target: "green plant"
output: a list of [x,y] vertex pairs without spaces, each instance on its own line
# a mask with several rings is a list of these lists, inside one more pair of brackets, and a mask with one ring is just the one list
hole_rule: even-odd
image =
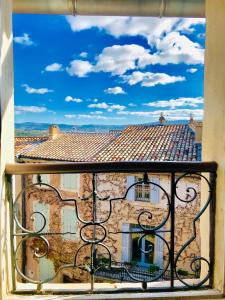
[[155,264],[151,264],[148,269],[149,273],[153,273],[160,270],[159,266]]
[[100,265],[98,266],[103,265],[110,265],[110,259],[107,257],[106,257],[101,256],[97,258],[96,261],[97,261],[97,265]]
[[188,276],[189,274],[187,270],[182,269],[178,269],[177,272],[178,275],[184,276]]

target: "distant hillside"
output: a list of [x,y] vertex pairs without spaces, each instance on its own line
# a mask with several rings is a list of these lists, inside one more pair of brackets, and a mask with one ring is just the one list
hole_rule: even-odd
[[[109,130],[122,130],[128,126],[126,125],[94,125],[90,124],[84,125],[74,125],[62,124],[58,124],[59,127],[61,131],[68,132],[109,132]],[[51,124],[49,123],[37,123],[28,122],[24,123],[16,123],[15,126],[15,132],[16,136],[40,136],[47,135],[48,133],[48,129]]]
[[31,130],[25,129],[27,130],[19,129],[15,129],[15,136],[19,137],[20,135],[20,137],[23,136],[46,136],[48,135],[48,131],[46,130]]
[[[26,122],[24,123],[16,123],[15,126],[15,132],[16,136],[41,136],[48,135],[48,129],[51,124],[52,123],[40,123]],[[125,129],[128,125],[95,125],[91,124],[83,125],[74,125],[62,124],[58,124],[59,127],[61,131],[80,132],[109,132],[109,130],[121,130]],[[185,124],[188,122],[184,120],[180,120],[178,121],[168,121],[167,124]],[[157,122],[154,122],[150,123],[146,123],[143,125],[156,125],[159,123]]]

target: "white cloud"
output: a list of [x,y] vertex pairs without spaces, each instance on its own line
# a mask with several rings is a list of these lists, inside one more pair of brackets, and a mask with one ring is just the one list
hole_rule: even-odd
[[126,94],[124,90],[122,89],[124,88],[122,88],[118,86],[113,88],[108,88],[103,91],[107,94],[115,94],[113,95],[122,94]]
[[94,120],[92,119],[99,120],[122,120],[125,118],[121,117],[108,117],[99,115],[95,115],[91,114],[92,115],[86,114],[68,114],[64,115],[65,118],[72,119],[76,118],[83,119],[89,119]]
[[21,115],[23,113],[20,111],[14,110],[14,114],[17,115]]
[[96,27],[101,30],[105,30],[108,34],[118,37],[125,35],[132,36],[140,35],[146,38],[151,48],[155,47],[156,51],[153,56],[148,58],[148,62],[145,62],[145,58],[143,58],[143,66],[149,64],[158,64],[178,63],[183,62],[187,64],[203,64],[204,51],[198,43],[194,43],[186,36],[181,33],[190,33],[195,31],[195,26],[201,24],[205,24],[205,19],[197,18],[154,18],[132,17],[80,17],[75,18],[70,16],[67,19],[73,31],[79,31]]
[[108,109],[109,107],[109,105],[104,102],[100,102],[102,103],[90,104],[88,106],[89,108],[93,108],[104,109]]
[[106,120],[109,119],[105,116],[98,115],[94,115],[90,114],[92,115],[86,114],[81,114],[77,115],[78,117],[78,118],[93,119],[102,120]]
[[112,45],[114,46],[104,48],[102,52],[97,58],[97,63],[94,68],[95,68],[95,72],[103,71],[104,72],[109,72],[113,74],[114,75],[121,75],[125,73],[129,70],[136,69],[139,64],[140,58],[148,56],[148,50],[147,50],[143,47],[135,44],[131,44],[129,45]]
[[88,73],[92,72],[93,66],[88,61],[78,60],[73,60],[72,62],[71,60],[69,67],[66,68],[67,71],[70,76],[72,76],[85,77]]
[[22,84],[21,86],[25,88],[25,91],[29,94],[44,94],[52,92],[53,92],[55,91],[47,88],[38,88],[38,89],[30,87],[28,84]]
[[46,112],[47,110],[47,108],[46,107],[32,106],[15,106],[15,110],[16,114],[21,114],[19,113],[26,112],[37,113]]
[[196,68],[189,68],[191,69],[187,69],[186,72],[189,73],[193,74],[194,73],[198,71],[198,69]]
[[62,64],[56,63],[52,63],[54,64],[51,64],[45,67],[45,71],[50,72],[54,72],[63,71],[63,69]]
[[176,27],[177,32],[178,31],[182,31],[186,33],[193,33],[195,30],[195,26],[198,25],[205,25],[205,19],[203,18],[184,18],[179,21]]
[[204,64],[204,49],[196,42],[194,42],[183,32],[190,33],[194,32],[197,25],[206,23],[204,19],[161,18],[121,17],[71,17],[70,15],[67,19],[73,31],[79,31],[95,27],[105,31],[110,34],[116,37],[125,35],[132,36],[140,35],[147,39],[149,45],[148,49],[136,44],[124,45],[115,45],[104,48],[100,54],[96,57],[94,62],[78,60],[72,61],[68,68],[68,72],[71,76],[75,75],[81,77],[85,76],[91,72],[107,72],[113,75],[124,75],[128,70],[142,69],[149,65],[157,65],[178,64],[182,63],[190,65]]
[[65,98],[65,102],[74,102],[79,103],[83,102],[83,100],[79,98],[74,98],[70,96],[66,96]]
[[149,50],[139,45],[134,44],[126,45],[113,45],[113,46],[104,48],[102,52],[96,57],[96,63],[91,63],[87,61],[79,60],[70,61],[70,67],[67,67],[67,72],[72,76],[84,77],[91,72],[107,72],[112,74],[121,76],[130,70],[141,69],[149,65],[153,65],[158,64],[162,65],[173,64],[178,64],[182,63],[195,65],[196,64],[203,64],[204,58],[204,49],[201,48],[199,44],[193,42],[185,36],[177,32],[171,32],[156,41],[156,47],[157,51],[151,54]]
[[161,84],[159,85],[164,85],[173,83],[178,82],[185,81],[185,77],[181,76],[171,76],[165,73],[158,73],[144,72],[136,71],[128,75],[123,75],[122,77],[126,83],[128,83],[130,85],[134,85],[138,83],[141,83],[141,86],[147,87],[151,87]]
[[93,111],[95,112],[90,112],[91,115],[100,115],[104,113],[101,111]]
[[132,107],[136,107],[137,105],[133,103],[129,103],[128,106]]
[[162,65],[169,64],[169,63],[176,64],[182,63],[189,64],[204,64],[204,49],[197,43],[191,41],[186,35],[182,35],[178,32],[171,32],[163,38],[157,41],[156,45],[157,47],[157,53],[152,55],[152,59],[154,64],[158,63]]
[[88,54],[87,52],[82,52],[78,55],[82,58],[87,58]]
[[114,46],[104,48],[101,54],[96,57],[96,63],[92,65],[89,61],[77,60],[71,61],[69,67],[67,67],[67,72],[72,76],[84,77],[91,72],[108,72],[114,75],[121,75],[132,69],[136,69],[141,61],[143,61],[144,57],[149,58],[149,51],[143,47],[135,44],[129,45],[112,45]]
[[93,27],[97,27],[100,29],[105,29],[109,33],[114,35],[116,35],[112,33],[111,29],[113,30],[114,25],[118,24],[117,22],[121,20],[122,21],[128,18],[114,17],[107,17],[101,16],[101,18],[97,16],[77,16],[75,17],[71,16],[67,16],[66,19],[70,25],[72,30],[76,32],[76,31],[80,31],[92,28]]
[[156,40],[155,43],[156,51],[152,54],[148,53],[143,56],[139,59],[139,64],[138,62],[139,67],[143,68],[149,65],[153,65],[158,64],[162,65],[173,64],[180,64],[180,63],[196,65],[197,64],[204,64],[204,49],[197,43],[191,41],[186,35],[182,35],[178,32],[171,32],[164,36]]
[[105,120],[107,119],[107,117],[98,115],[81,114],[67,114],[65,115],[64,116],[64,117],[69,119],[78,118],[90,119]]
[[126,107],[122,105],[114,104],[110,105],[104,102],[100,102],[102,103],[97,103],[89,104],[88,107],[91,108],[95,108],[109,110],[107,111],[111,112],[115,110],[121,111],[125,109]]
[[20,36],[14,37],[14,42],[20,44],[27,46],[31,46],[35,44],[34,43],[31,39],[29,35],[30,34],[24,33],[23,36]]
[[143,104],[146,106],[153,107],[163,107],[161,108],[167,107],[171,107],[169,108],[174,109],[177,107],[187,106],[194,107],[198,107],[199,104],[203,104],[204,103],[204,99],[202,97],[190,98],[185,97],[181,97],[181,98],[166,100],[161,100],[147,103]]
[[75,118],[78,116],[74,114],[65,114],[64,117],[70,119]]
[[128,115],[143,118],[143,117],[150,118],[150,117],[154,120],[158,120],[159,117],[162,111],[167,120],[189,120],[190,118],[190,114],[194,115],[194,118],[198,120],[203,118],[203,109],[178,109],[176,110],[168,110],[144,111],[135,111],[131,112],[127,111],[120,111],[116,113],[119,115]]
[[117,110],[121,111],[125,109],[126,107],[123,105],[117,105],[113,104],[115,105],[111,105],[108,110],[109,111]]
[[117,37],[124,36],[122,35],[133,36],[140,35],[144,37],[151,43],[158,38],[173,30],[179,31],[192,32],[194,31],[194,26],[200,24],[204,24],[206,19],[194,18],[160,18],[154,17],[150,18],[138,17],[103,17],[99,18],[98,16],[75,16],[77,17],[68,16],[66,18],[71,27],[72,31],[80,31],[88,29],[95,27],[101,30],[105,30],[107,33]]

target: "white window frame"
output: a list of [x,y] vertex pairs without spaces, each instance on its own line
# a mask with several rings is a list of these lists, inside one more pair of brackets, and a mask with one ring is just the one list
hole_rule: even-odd
[[[149,192],[148,190],[149,196],[150,197],[145,197],[146,189],[145,191],[146,184],[142,182],[143,183],[137,183],[135,187],[135,197],[136,201],[146,201],[146,202],[151,200],[151,188],[149,184],[148,183]],[[141,189],[142,197],[138,197],[138,188],[140,188]],[[143,179],[141,178],[136,176],[136,182],[140,181]]]
[[[153,204],[158,204],[160,201],[160,191],[158,186],[156,185],[151,184],[147,184],[148,188],[146,188],[146,184],[142,182],[143,183],[137,184],[135,186],[135,199],[136,201],[140,201],[149,202]],[[154,182],[152,183],[160,184],[160,177],[156,175],[149,177],[149,181]],[[138,187],[141,188],[142,196],[143,197],[138,197]],[[135,181],[137,182],[142,180],[142,178],[136,176],[136,180]],[[148,197],[145,197],[148,189]]]

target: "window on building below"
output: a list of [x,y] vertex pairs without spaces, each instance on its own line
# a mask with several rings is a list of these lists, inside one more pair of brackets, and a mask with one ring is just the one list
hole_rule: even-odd
[[[136,186],[136,198],[137,200],[148,201],[150,200],[150,186],[149,184],[139,183]],[[142,178],[137,178],[137,182],[142,181]]]
[[50,174],[40,174],[38,175],[33,175],[33,184],[39,183],[41,180],[41,183],[48,184],[50,184]]
[[79,192],[80,184],[80,175],[78,174],[62,174],[61,177],[61,188],[65,190],[68,190],[75,191]]
[[138,177],[136,178],[136,182],[140,182],[135,186],[135,192],[136,200],[139,201],[151,201],[151,203],[155,204],[159,203],[159,195],[160,197],[159,188],[159,177],[151,177],[149,180],[153,183],[149,184],[146,184],[140,181],[144,180],[143,179]]
[[151,183],[149,184],[145,184],[140,182],[144,179],[137,176],[127,176],[127,194],[126,199],[129,201],[149,201],[154,204],[158,204],[160,200],[160,180],[159,176],[155,175],[151,176],[149,176],[149,180]]

